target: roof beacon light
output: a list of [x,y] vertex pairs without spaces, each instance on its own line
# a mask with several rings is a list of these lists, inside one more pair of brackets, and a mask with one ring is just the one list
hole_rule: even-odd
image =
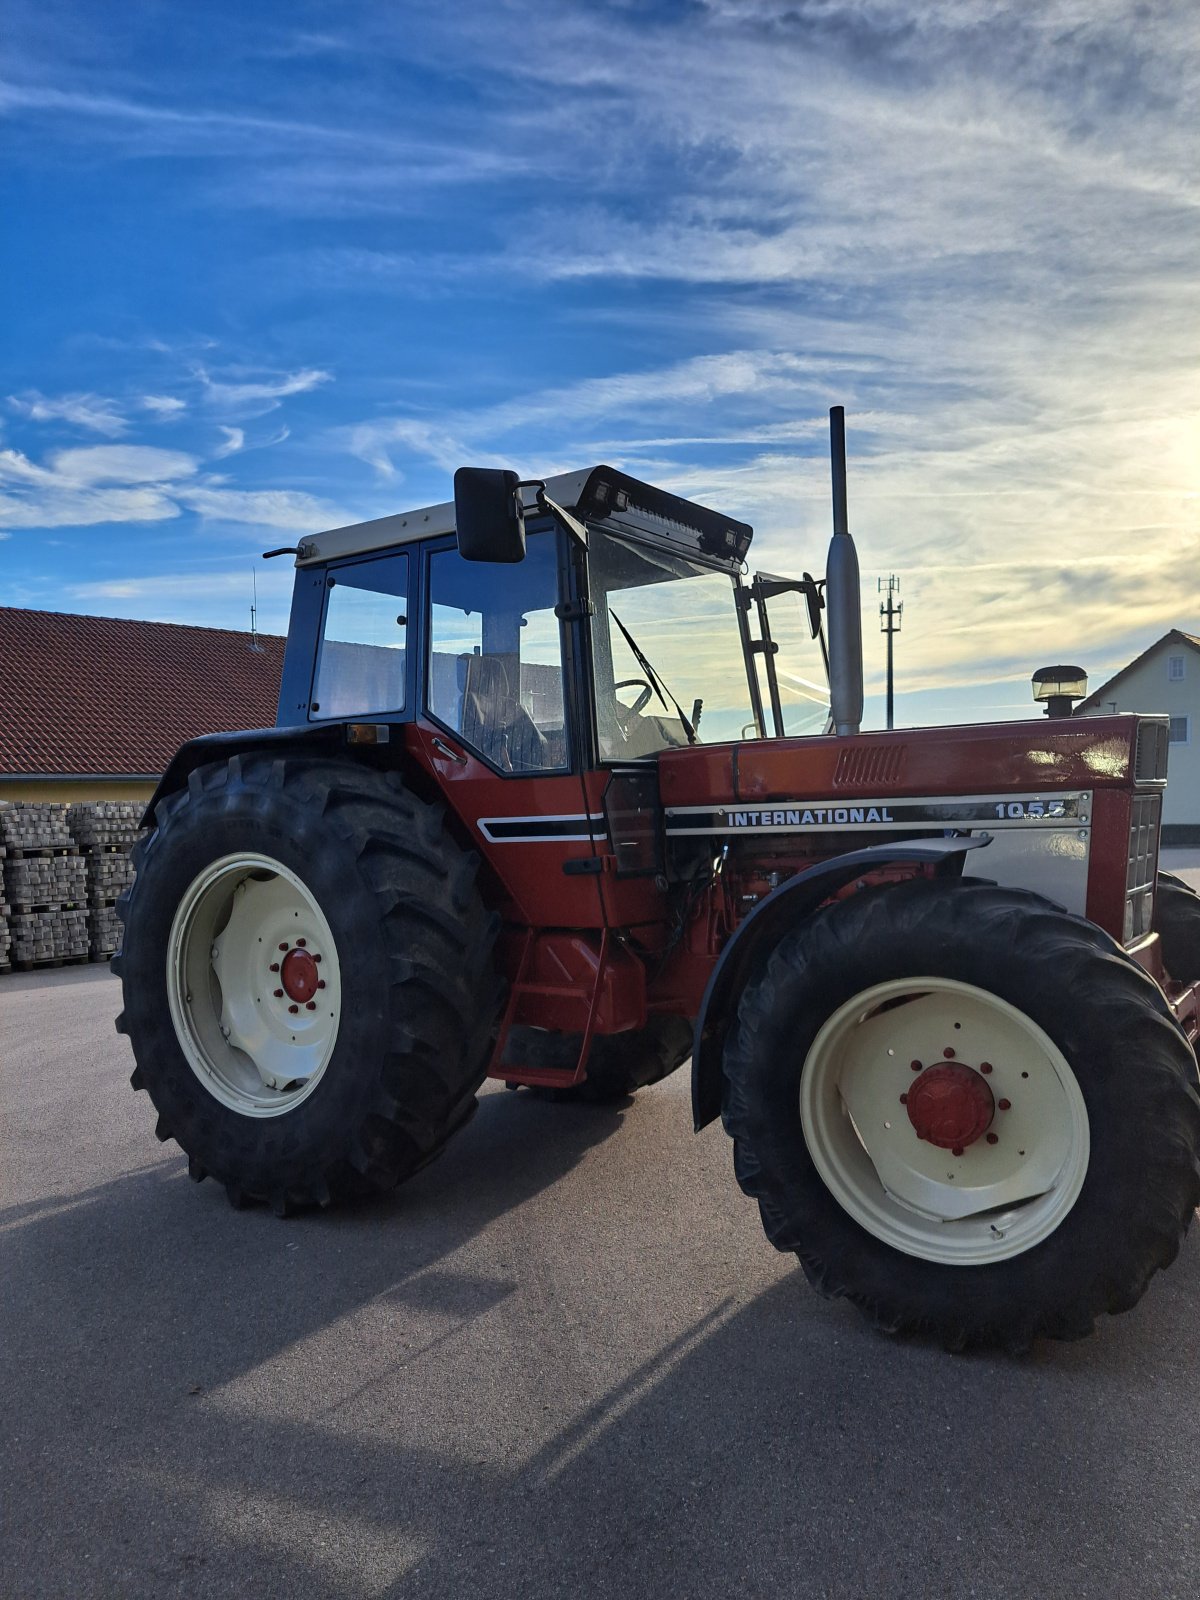
[[1087,694],[1087,675],[1082,668],[1072,665],[1056,665],[1035,670],[1032,677],[1032,691],[1035,702],[1045,703],[1047,717],[1063,717],[1072,715],[1074,702],[1085,698]]

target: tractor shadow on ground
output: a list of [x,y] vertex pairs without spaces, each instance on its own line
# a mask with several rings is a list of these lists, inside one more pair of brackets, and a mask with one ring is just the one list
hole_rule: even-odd
[[[747,1303],[719,1302],[532,1448],[478,1431],[443,1441],[424,1416],[348,1421],[344,1408],[305,1419],[262,1412],[241,1428],[220,1405],[181,1397],[156,1437],[117,1430],[97,1494],[121,1527],[128,1581],[114,1589],[80,1579],[22,1594],[223,1597],[233,1593],[329,1600],[585,1595],[590,1597],[737,1596],[975,1596],[1006,1600],[1072,1592],[1176,1596],[1192,1593],[1192,1545],[1162,1532],[1192,1527],[1191,1481],[1160,1447],[1173,1415],[1191,1413],[1199,1396],[1195,1363],[1180,1365],[1179,1335],[1195,1344],[1196,1276],[1186,1292],[1139,1328],[1137,1314],[1103,1330],[1113,1358],[1094,1370],[1095,1340],[1031,1361],[958,1357],[873,1335],[847,1307],[822,1303],[789,1278]],[[493,1407],[506,1416],[504,1373],[479,1372]]]
[[533,1200],[620,1128],[624,1112],[492,1092],[443,1158],[389,1200],[282,1222],[265,1211],[234,1213],[214,1185],[189,1185],[176,1158],[95,1188],[51,1211],[15,1218],[0,1236],[6,1285],[0,1375],[8,1415],[7,1564],[26,1600],[43,1595],[334,1600],[534,1596],[938,1596],[961,1593],[1006,1600],[1057,1593],[1191,1594],[1192,1540],[1162,1533],[1194,1527],[1191,1478],[1166,1442],[1200,1403],[1200,1286],[1195,1243],[1136,1311],[1079,1345],[1039,1346],[1031,1358],[963,1357],[873,1334],[851,1308],[812,1295],[795,1272],[754,1297],[705,1293],[683,1333],[656,1335],[652,1305],[636,1309],[634,1349],[606,1316],[580,1331],[597,1381],[567,1395],[531,1391],[517,1353],[492,1345],[518,1271],[536,1288],[537,1262],[470,1271],[447,1260],[496,1218]]

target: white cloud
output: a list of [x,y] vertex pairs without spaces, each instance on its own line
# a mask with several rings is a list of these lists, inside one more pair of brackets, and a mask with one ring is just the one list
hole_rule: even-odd
[[331,373],[316,368],[308,368],[263,379],[241,378],[222,379],[213,377],[203,369],[198,370],[197,375],[204,387],[206,399],[214,406],[234,407],[253,406],[263,410],[275,408],[283,398],[307,392],[333,380]]
[[219,425],[219,431],[225,436],[224,443],[213,451],[214,458],[220,459],[238,452],[242,450],[245,440],[245,433],[241,428]]
[[49,457],[50,469],[58,480],[74,486],[114,483],[137,483],[158,484],[169,483],[192,476],[198,468],[197,458],[183,452],[136,445],[121,445],[72,449],[56,452]]
[[344,523],[350,519],[334,505],[302,492],[287,490],[245,490],[199,487],[181,487],[175,491],[175,497],[181,505],[208,519],[301,532],[324,530]]
[[324,529],[354,520],[336,505],[303,492],[286,489],[241,490],[224,486],[220,479],[198,480],[198,459],[185,453],[142,446],[124,445],[65,450],[51,454],[43,466],[15,450],[0,450],[0,526],[42,528],[121,522],[137,523],[175,518],[186,510],[206,519],[247,526],[304,532]]
[[165,419],[177,417],[187,410],[186,402],[176,397],[147,394],[140,397],[139,406]]
[[36,422],[62,421],[110,437],[119,437],[127,430],[127,424],[114,399],[90,393],[74,393],[53,397],[45,396],[36,391],[28,391],[24,394],[9,397],[9,407]]

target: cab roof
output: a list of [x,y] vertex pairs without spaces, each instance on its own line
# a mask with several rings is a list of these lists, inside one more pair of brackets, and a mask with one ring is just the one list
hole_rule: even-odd
[[[596,528],[671,543],[733,567],[742,565],[754,533],[751,527],[699,504],[637,480],[613,468],[604,465],[557,475],[544,481],[548,497]],[[454,533],[456,527],[455,504],[450,501],[327,531],[300,541],[296,566],[307,566]]]

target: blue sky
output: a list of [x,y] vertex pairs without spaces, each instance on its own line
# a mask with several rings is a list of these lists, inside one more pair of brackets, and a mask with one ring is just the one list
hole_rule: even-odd
[[757,562],[775,571],[822,565],[829,530],[826,408],[848,408],[851,522],[863,562],[869,717],[879,723],[882,664],[873,580],[896,570],[907,609],[898,649],[898,721],[1023,715],[1034,666],[1080,660],[1096,683],[1170,625],[1200,631],[1200,59],[1200,12],[1191,0],[1146,6],[1108,1],[697,0],[693,3],[360,4],[7,1],[0,104],[4,348],[0,358],[0,603],[245,627],[256,567],[261,627],[284,630],[291,573],[258,553],[307,531],[448,498],[451,471],[466,460],[544,473],[605,460],[754,522]]

